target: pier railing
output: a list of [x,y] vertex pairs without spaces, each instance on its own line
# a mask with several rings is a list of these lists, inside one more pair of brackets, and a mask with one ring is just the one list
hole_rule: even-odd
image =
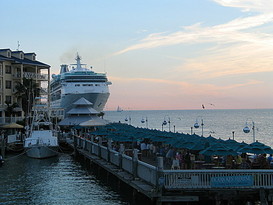
[[91,154],[99,157],[115,165],[123,170],[135,175],[135,177],[139,178],[145,181],[150,184],[155,186],[157,181],[157,169],[156,167],[146,163],[139,160],[133,160],[133,157],[127,155],[123,153],[118,152],[101,145],[90,140],[85,139],[77,137],[76,140],[77,146],[82,148],[89,152]]
[[237,169],[227,170],[228,169],[220,170],[207,169],[185,170],[163,170],[163,169],[149,164],[139,160],[133,156],[133,157],[127,155],[113,150],[107,147],[89,140],[77,137],[76,140],[77,146],[83,148],[91,154],[99,157],[115,165],[121,169],[144,181],[153,186],[159,186],[163,187],[167,190],[188,190],[221,189],[238,189],[242,190],[251,189],[273,189],[273,170],[271,169],[263,170],[265,169],[257,170],[251,169],[241,170]]
[[240,189],[261,189],[259,188],[272,189],[273,187],[273,170],[238,170],[234,169],[232,170],[170,170],[163,170],[164,182],[164,187],[167,189],[215,189],[219,188],[223,189],[227,188]]

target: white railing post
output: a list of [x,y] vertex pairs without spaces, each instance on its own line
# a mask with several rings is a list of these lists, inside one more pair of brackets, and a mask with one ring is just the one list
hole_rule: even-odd
[[163,166],[164,162],[163,161],[163,157],[157,157],[157,165],[156,180],[156,188],[158,192],[162,192],[162,189],[165,183],[165,180],[163,174]]
[[137,178],[138,175],[137,174],[138,158],[138,150],[137,149],[133,149],[133,155],[132,162],[133,174],[134,178]]
[[123,144],[120,144],[119,155],[119,168],[122,169],[122,154],[123,154],[125,149]]
[[94,140],[94,136],[92,134],[91,137],[90,142],[91,140],[90,147],[90,154],[93,154],[93,148],[94,144],[93,146]]
[[83,149],[86,150],[87,150],[87,140],[88,139],[84,138],[84,144]]
[[110,162],[110,153],[112,142],[112,140],[110,139],[108,139],[107,144],[107,161]]
[[77,147],[78,146],[77,139],[76,135],[73,135],[74,143],[74,157],[76,158],[78,154]]
[[102,137],[99,137],[98,150],[98,155],[101,159],[101,151],[102,141]]

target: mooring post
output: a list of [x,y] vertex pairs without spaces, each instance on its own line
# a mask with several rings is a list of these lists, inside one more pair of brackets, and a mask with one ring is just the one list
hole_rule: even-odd
[[268,195],[268,200],[269,204],[273,204],[273,190],[269,190]]
[[260,199],[261,205],[268,205],[268,203],[265,190],[264,188],[260,188]]
[[133,155],[132,162],[133,174],[134,178],[137,178],[137,173],[138,159],[138,150],[137,149],[133,149]]

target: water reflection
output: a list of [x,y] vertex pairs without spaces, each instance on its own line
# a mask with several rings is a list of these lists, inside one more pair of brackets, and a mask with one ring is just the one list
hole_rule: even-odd
[[0,170],[0,204],[79,204],[109,204],[113,205],[118,204],[128,204],[121,200],[119,194],[113,191],[110,187],[100,184],[93,175],[89,175],[86,171],[82,169],[80,165],[74,162],[71,156],[63,154],[58,157],[42,160],[31,159],[25,156],[21,156],[17,158],[12,158],[5,162],[4,166]]

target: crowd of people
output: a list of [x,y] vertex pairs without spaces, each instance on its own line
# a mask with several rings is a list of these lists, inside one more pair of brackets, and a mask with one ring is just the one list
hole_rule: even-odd
[[[245,153],[239,153],[235,156],[230,155],[224,156],[211,156],[203,155],[199,154],[199,151],[183,149],[175,148],[169,145],[165,144],[161,142],[153,142],[147,139],[142,141],[122,142],[112,142],[112,150],[120,151],[122,143],[122,151],[137,149],[140,154],[138,155],[139,159],[144,161],[149,159],[149,162],[153,161],[156,165],[156,157],[163,157],[164,167],[166,169],[206,169],[216,167],[214,168],[233,169],[268,169],[273,168],[273,157],[271,153],[270,155],[264,154],[259,154],[249,155]],[[91,137],[92,136],[86,133],[82,137],[90,140]],[[98,137],[94,137],[93,141],[98,142]],[[126,152],[129,153],[133,152]]]
[[[156,158],[160,156],[163,157],[164,165],[165,168],[182,169],[188,169],[211,168],[213,167],[229,169],[268,169],[273,168],[273,159],[272,154],[268,155],[266,154],[248,155],[245,153],[241,153],[236,156],[229,155],[225,156],[210,156],[202,155],[197,151],[182,149],[175,148],[169,145],[165,145],[159,142],[157,143],[144,140],[145,141],[129,143],[124,147],[136,149],[142,154],[139,156],[140,160],[144,160],[148,158],[156,162]],[[116,143],[114,148],[119,151]],[[210,165],[212,166],[205,166]]]

